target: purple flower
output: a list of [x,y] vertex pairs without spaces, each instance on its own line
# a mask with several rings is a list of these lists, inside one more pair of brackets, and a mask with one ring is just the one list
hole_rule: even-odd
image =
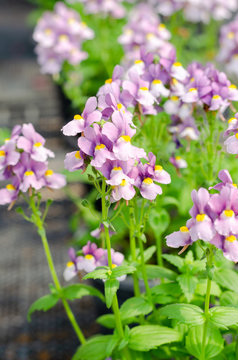
[[221,170],[218,175],[218,177],[222,182],[217,184],[214,186],[209,188],[210,191],[210,189],[214,189],[220,191],[221,191],[222,188],[226,186],[230,186],[237,187],[237,185],[233,183],[231,176],[228,170]]
[[192,241],[191,236],[189,232],[189,230],[187,226],[182,226],[179,231],[174,232],[171,234],[166,236],[166,240],[167,246],[174,248],[182,247],[192,244]]

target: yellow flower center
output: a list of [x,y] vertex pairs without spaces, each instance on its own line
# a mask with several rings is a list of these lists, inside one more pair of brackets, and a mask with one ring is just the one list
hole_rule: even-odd
[[235,136],[238,140],[238,133],[236,133]]
[[236,188],[237,188],[237,184],[235,183],[233,183],[232,186]]
[[148,91],[148,88],[146,87],[140,87],[140,90],[144,91]]
[[182,159],[181,156],[177,156],[174,158],[178,161]]
[[120,137],[122,139],[127,142],[130,142],[131,141],[131,137],[127,135],[124,135]]
[[237,89],[236,85],[232,84],[229,86],[229,89]]
[[160,165],[155,165],[155,171],[162,171],[163,169],[164,168]]
[[189,92],[194,92],[198,90],[195,88],[191,88],[190,87]]
[[143,64],[143,61],[141,60],[136,60],[135,59],[134,64]]
[[112,82],[112,78],[110,78],[106,80],[105,83],[106,84],[111,84]]
[[196,216],[196,220],[199,222],[205,221],[204,220],[206,215],[204,214],[199,214]]
[[74,265],[75,264],[71,261],[70,261],[68,262],[67,263],[67,267],[70,267]]
[[77,114],[74,116],[74,120],[80,120],[84,118],[80,115],[78,114]]
[[36,142],[34,145],[34,147],[41,147],[42,145],[42,143],[40,142]]
[[190,82],[194,82],[195,80],[195,78],[193,76],[190,80]]
[[123,169],[120,167],[114,167],[113,170],[115,171],[119,171]]
[[95,148],[95,150],[100,150],[105,148],[105,145],[103,144],[99,144],[101,145],[97,145]]
[[81,156],[79,151],[78,150],[75,154],[75,158],[77,159],[81,159]]
[[117,106],[118,110],[121,110],[123,107],[124,106],[120,103],[118,103]]
[[172,65],[176,67],[181,67],[183,65],[179,62],[176,62]]
[[171,96],[171,100],[174,101],[178,101],[180,99],[176,96]]
[[238,120],[234,117],[233,117],[229,119],[228,122],[229,123],[231,123],[236,121]]
[[65,34],[61,34],[59,37],[59,41],[64,42],[68,40],[68,36]]
[[154,79],[152,82],[152,84],[162,84],[162,81],[158,79]]
[[6,155],[5,151],[4,150],[0,150],[0,157],[2,157]]
[[52,172],[54,171],[49,169],[45,172],[45,176],[52,176],[54,172]]
[[48,36],[52,34],[52,29],[48,28],[44,30],[45,35],[47,35]]
[[94,258],[95,257],[91,254],[87,254],[86,256],[85,254],[85,259],[89,260],[93,260]]
[[224,210],[224,214],[226,217],[230,217],[234,216],[234,211],[232,210]]
[[173,77],[172,82],[174,85],[178,84],[178,80],[174,78]]
[[31,171],[26,171],[24,175],[26,176],[30,176],[34,175],[34,172],[30,170]]
[[117,265],[116,264],[112,264],[112,269],[117,267]]
[[153,38],[156,36],[152,33],[148,33],[147,32],[146,37],[148,40]]
[[126,186],[127,185],[127,181],[124,179],[123,179],[120,185],[121,186]]
[[149,185],[153,183],[153,180],[150,178],[148,177],[144,179],[143,182],[144,183],[147,185]]
[[165,24],[161,23],[162,24],[159,24],[158,28],[161,29],[166,29],[166,28]]
[[85,22],[81,22],[81,26],[86,27],[87,27],[87,24]]
[[6,138],[5,141],[5,143],[11,140],[9,139],[11,138]]
[[15,186],[11,185],[13,184],[8,184],[7,186],[6,184],[6,189],[12,191],[16,190]]
[[234,242],[236,239],[237,238],[233,235],[226,237],[225,240],[230,242]]
[[213,95],[212,99],[217,100],[221,98],[220,95]]
[[185,233],[185,232],[189,232],[189,230],[186,226],[182,226],[181,228],[180,226],[180,232]]
[[235,36],[234,32],[229,32],[227,35],[228,40],[229,39],[233,39]]

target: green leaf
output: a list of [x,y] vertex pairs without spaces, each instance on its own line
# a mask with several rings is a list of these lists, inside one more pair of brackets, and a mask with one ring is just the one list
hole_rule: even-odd
[[105,327],[110,329],[114,329],[116,325],[115,320],[115,316],[112,314],[106,314],[101,316],[95,321],[101,325]]
[[155,265],[146,265],[146,270],[148,278],[150,279],[165,278],[171,280],[175,280],[177,276],[177,274],[173,271],[169,269]]
[[113,298],[117,291],[119,287],[119,281],[116,279],[107,279],[105,283],[105,292],[106,304],[109,309],[112,305]]
[[226,291],[221,295],[220,302],[221,306],[229,306],[238,307],[238,294],[231,291]]
[[[198,283],[196,288],[195,293],[200,295],[203,296],[206,294],[207,286],[207,279],[199,279],[199,283]],[[215,296],[220,297],[221,293],[221,290],[219,286],[213,281],[211,283],[211,295]]]
[[178,284],[176,283],[170,282],[172,283],[164,283],[159,285],[155,285],[151,290],[152,294],[155,295],[171,295],[175,297],[177,296],[177,297],[181,295],[181,290]]
[[189,266],[191,274],[195,274],[199,272],[205,271],[206,269],[206,259],[202,259],[204,260],[197,260],[193,261],[193,263]]
[[112,269],[111,279],[115,279],[127,274],[130,274],[136,271],[136,268],[134,266],[130,265],[121,265],[123,266],[118,266]]
[[144,251],[144,259],[146,263],[153,255],[156,251],[156,246],[152,245],[154,246],[152,246],[148,248]]
[[164,259],[179,269],[181,269],[184,265],[184,259],[176,255],[164,254],[162,255]]
[[91,295],[92,296],[96,296],[102,300],[103,301],[105,301],[105,299],[102,293],[98,290],[88,285],[82,284],[74,284],[63,288],[62,290],[65,297],[66,298],[69,300],[79,299],[85,296]]
[[152,305],[145,299],[141,297],[132,297],[124,302],[120,308],[120,310],[121,316],[123,321],[129,318],[141,315],[145,315],[151,312],[153,309]]
[[130,349],[138,351],[148,351],[154,349],[163,344],[170,343],[175,341],[179,341],[181,337],[180,336],[179,332],[173,329],[167,327],[156,325],[140,325],[142,326],[137,326],[131,329],[130,334],[129,341],[128,345]]
[[109,341],[111,341],[113,337],[113,335],[107,335],[105,336],[99,336],[89,339],[85,344],[80,346],[74,355],[72,359],[73,360],[105,360],[105,359],[107,348]]
[[155,208],[154,208],[150,211],[149,218],[149,224],[151,228],[152,228],[154,232],[156,237],[161,235],[167,228],[170,222],[170,217],[168,212],[164,209],[159,208],[159,210],[158,210]]
[[186,304],[172,304],[164,307],[159,310],[159,314],[163,316],[167,316],[170,319],[175,319],[179,321],[180,322],[187,324],[191,326],[203,324],[205,320],[205,318],[203,312],[200,307],[194,305]]
[[226,268],[224,269],[219,268],[221,269],[216,269],[214,273],[214,281],[216,281],[221,287],[226,288],[235,292],[236,293],[238,293],[238,285],[237,287],[238,281],[238,274],[234,271]]
[[184,294],[188,302],[190,302],[192,299],[194,295],[195,290],[198,282],[198,280],[194,275],[190,275],[189,273],[187,274],[183,274],[178,276],[177,279],[182,291]]
[[[205,359],[207,360],[217,355],[222,351],[223,347],[224,341],[218,329],[209,322],[207,325],[207,332],[205,340]],[[190,354],[194,356],[200,360],[202,347],[203,337],[203,331],[204,325],[198,325],[191,328],[186,338],[186,347]]]
[[221,306],[219,307],[214,307],[210,309],[210,320],[215,326],[220,328],[223,329],[227,329],[227,327],[235,325],[236,326],[238,326],[238,309],[234,307],[227,307]]
[[99,268],[87,274],[83,277],[83,280],[89,279],[93,278],[91,279],[108,279],[108,274],[109,268],[105,269],[106,268]]
[[31,321],[31,314],[36,311],[44,311],[44,312],[48,310],[56,305],[59,299],[55,294],[49,294],[40,298],[33,303],[30,307],[27,315],[28,321]]
[[162,204],[163,206],[170,205],[175,205],[177,207],[181,206],[180,205],[179,200],[178,202],[177,198],[170,196],[166,196],[162,198]]

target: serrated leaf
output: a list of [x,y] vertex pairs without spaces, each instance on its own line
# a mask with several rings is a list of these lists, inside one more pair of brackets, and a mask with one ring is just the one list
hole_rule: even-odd
[[226,329],[230,326],[234,326],[232,325],[238,326],[238,309],[234,307],[228,307],[220,306],[218,307],[214,307],[210,309],[210,321],[217,327],[222,329]]
[[183,269],[182,268],[184,265],[184,259],[176,255],[164,254],[161,256],[167,261],[179,269]]
[[117,291],[119,287],[119,281],[116,279],[107,279],[105,283],[105,294],[106,304],[109,309],[112,305],[113,298]]
[[101,325],[105,327],[110,329],[114,329],[116,325],[115,318],[116,317],[112,314],[106,314],[101,316],[95,321]]
[[105,301],[105,299],[102,293],[98,290],[88,285],[82,284],[74,284],[63,288],[62,290],[64,295],[66,299],[70,300],[79,299],[85,296],[91,295],[92,296],[96,296],[102,300],[103,301]]
[[[206,295],[207,285],[207,279],[199,279],[199,281],[196,288],[195,293],[200,295],[202,296]],[[220,297],[221,293],[221,290],[219,286],[213,281],[211,281],[211,295],[213,295],[219,297]]]
[[[208,360],[219,354],[223,348],[224,341],[218,329],[209,322],[207,325],[207,332],[205,340],[205,359]],[[189,330],[188,336],[186,338],[186,347],[190,354],[194,356],[200,360],[201,355],[203,338],[203,331],[204,325],[198,325],[193,327]]]
[[156,251],[156,246],[152,245],[154,246],[151,246],[144,251],[144,261],[147,262],[153,255]]
[[213,279],[222,287],[226,288],[235,292],[236,293],[238,293],[238,288],[237,283],[238,285],[238,275],[234,270],[228,269],[227,268],[223,269],[220,268],[215,270]]
[[206,269],[206,259],[201,259],[203,260],[197,260],[193,261],[193,262],[189,267],[191,274],[195,274],[199,272],[205,271]]
[[130,332],[129,343],[128,345],[130,349],[138,351],[148,351],[154,349],[163,344],[165,344],[180,340],[180,336],[179,332],[173,329],[167,327],[156,325],[140,325],[132,328]]
[[153,309],[152,305],[145,299],[141,297],[132,297],[124,302],[121,307],[120,309],[121,317],[123,321],[132,317],[138,316],[141,315],[145,315],[151,312]]
[[223,293],[220,298],[220,305],[223,306],[229,306],[238,307],[238,294],[231,291],[227,291]]
[[33,303],[30,307],[27,315],[28,321],[31,321],[31,314],[36,311],[44,311],[44,312],[48,310],[56,305],[59,299],[55,294],[49,294],[40,298]]
[[205,320],[204,314],[202,310],[198,306],[187,304],[172,304],[164,307],[159,310],[159,314],[163,316],[167,316],[170,319],[175,319],[182,323],[189,324],[187,325],[193,326],[203,324]]
[[182,274],[177,277],[177,280],[181,288],[181,289],[185,296],[188,302],[190,302],[192,299],[194,295],[195,290],[198,282],[198,280],[194,275],[186,274]]
[[74,355],[72,359],[73,360],[105,360],[105,356],[107,349],[108,344],[111,340],[113,337],[113,335],[106,335],[104,336],[98,336],[90,339],[84,344],[80,346]]
[[87,274],[83,277],[84,280],[89,279],[108,279],[108,275],[109,267],[108,269],[104,269],[103,267],[103,269],[99,268],[100,269],[95,269],[95,270]]
[[146,267],[147,277],[150,279],[154,279],[163,278],[171,280],[175,280],[177,276],[177,274],[173,271],[169,269],[155,265],[146,265]]
[[112,269],[111,279],[115,279],[120,277],[124,275],[130,274],[136,271],[136,268],[134,266],[130,265],[120,265],[122,266],[118,266]]

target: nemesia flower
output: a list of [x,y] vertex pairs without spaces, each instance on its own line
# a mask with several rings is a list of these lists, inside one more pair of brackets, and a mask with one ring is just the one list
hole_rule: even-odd
[[44,147],[45,139],[40,134],[36,132],[32,124],[24,124],[21,126],[15,126],[12,132],[10,139],[6,139],[5,144],[1,146],[0,153],[0,179],[8,183],[5,188],[0,189],[0,203],[1,205],[13,203],[18,197],[21,192],[26,192],[32,189],[39,190],[44,187],[55,189],[65,186],[66,182],[64,175],[54,173],[52,169],[48,169],[48,157],[54,157],[54,153],[48,149]]
[[50,11],[45,12],[38,22],[33,34],[33,39],[37,42],[36,51],[41,69],[43,73],[56,74],[60,72],[64,61],[67,61],[72,64],[75,65],[87,58],[87,53],[81,50],[81,48],[83,41],[94,38],[94,34],[92,30],[88,28],[86,24],[82,22],[78,13],[72,9],[68,8],[62,1],[55,4],[54,11],[50,12]]
[[219,177],[222,182],[210,188],[218,191],[218,193],[210,194],[205,188],[201,188],[197,191],[193,189],[192,194],[192,199],[194,204],[190,212],[192,218],[187,221],[186,226],[182,226],[179,231],[178,231],[166,236],[167,245],[175,248],[188,245],[199,239],[211,243],[223,251],[225,257],[231,261],[238,262],[238,244],[237,240],[238,234],[238,192],[237,185],[233,183],[231,176],[227,170],[221,170],[219,173]]
[[225,141],[224,144],[228,153],[234,154],[238,154],[238,112],[234,117],[229,119],[228,122],[228,129],[225,131],[224,136],[225,136],[229,135],[233,133],[234,135],[229,136]]
[[187,168],[188,164],[187,164],[186,160],[185,160],[180,156],[172,156],[174,157],[170,157],[170,159],[169,159],[171,163],[175,166],[175,168],[179,169],[183,168]]
[[125,9],[122,4],[123,0],[67,0],[68,3],[75,3],[79,2],[84,4],[86,13],[91,14],[101,14],[105,16],[109,15],[115,18],[121,18],[125,16]]

